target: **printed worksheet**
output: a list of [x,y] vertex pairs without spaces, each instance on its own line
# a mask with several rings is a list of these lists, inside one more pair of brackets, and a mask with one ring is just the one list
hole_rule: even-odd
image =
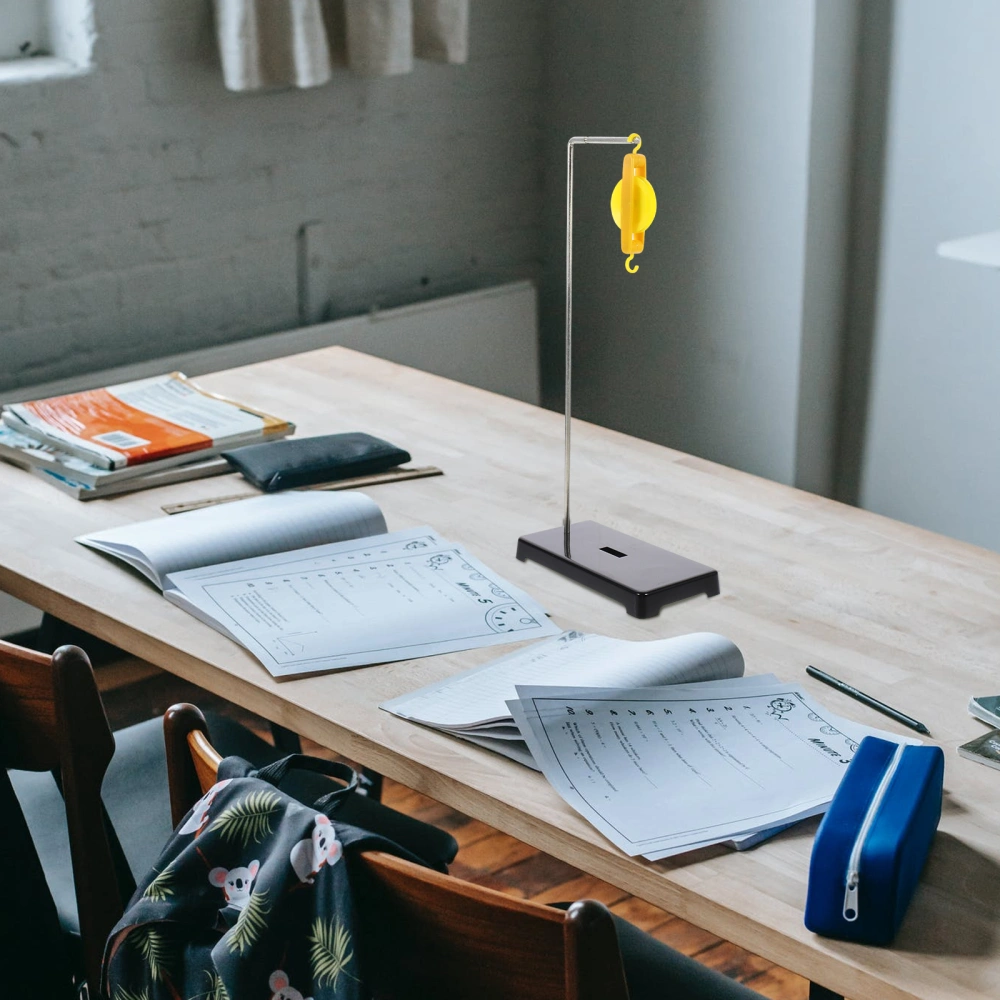
[[516,696],[516,684],[523,683],[605,688],[611,686],[630,688],[739,677],[744,671],[744,660],[738,648],[727,637],[712,633],[696,633],[655,640],[632,641],[569,630],[556,638],[527,647],[382,704],[382,708],[409,719],[449,731],[476,730],[495,725],[513,725],[506,702]]
[[560,633],[536,601],[492,572],[460,546],[439,536],[432,528],[423,527],[176,572],[167,577],[164,596],[248,648],[274,676],[281,678],[506,643]]
[[553,786],[583,816],[626,853],[656,859],[710,844],[747,836],[825,811],[863,735],[876,735],[899,742],[914,742],[840,718],[816,703],[793,685],[777,682],[764,686],[726,680],[700,685],[695,691],[668,687],[625,690],[520,686],[509,708],[535,760]]

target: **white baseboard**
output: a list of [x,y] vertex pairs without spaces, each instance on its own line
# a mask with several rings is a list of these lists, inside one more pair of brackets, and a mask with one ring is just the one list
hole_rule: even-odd
[[174,370],[195,376],[333,345],[341,345],[533,403],[540,402],[538,344],[537,293],[532,282],[519,282],[196,350],[22,387],[0,394],[0,403],[52,396],[147,377]]

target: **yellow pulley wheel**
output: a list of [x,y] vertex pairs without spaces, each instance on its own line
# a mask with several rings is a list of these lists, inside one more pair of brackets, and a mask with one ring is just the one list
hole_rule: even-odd
[[[632,182],[633,186],[632,215],[630,231],[634,233],[644,232],[651,224],[655,218],[657,207],[656,195],[651,183],[644,177],[633,177]],[[621,213],[622,191],[623,182],[619,180],[612,192],[610,204],[613,219],[618,228],[622,229]]]
[[627,139],[636,142],[635,150],[623,157],[622,177],[613,190],[610,203],[613,220],[621,231],[621,250],[626,255],[625,268],[630,273],[635,273],[639,268],[631,265],[634,255],[643,251],[645,231],[654,220],[657,206],[655,191],[646,177],[646,157],[638,152],[642,142],[637,133],[632,133]]

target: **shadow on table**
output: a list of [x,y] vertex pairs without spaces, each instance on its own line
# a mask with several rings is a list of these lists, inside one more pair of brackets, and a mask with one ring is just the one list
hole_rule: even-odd
[[[1000,864],[948,833],[939,831],[936,836],[928,862],[892,950],[912,953],[969,956],[994,954],[1000,927]],[[685,854],[659,863],[665,868],[679,868],[732,853],[729,848],[717,846]],[[799,823],[778,835],[774,840],[814,839],[819,817]],[[827,938],[829,946],[837,951],[839,942]],[[850,950],[858,945],[844,945]]]
[[974,956],[995,953],[1000,913],[1000,864],[949,834],[938,831],[929,860],[900,931],[893,945],[893,950],[929,954]]
[[957,799],[946,789],[943,791],[942,812],[943,815],[960,815],[969,812],[968,808]]

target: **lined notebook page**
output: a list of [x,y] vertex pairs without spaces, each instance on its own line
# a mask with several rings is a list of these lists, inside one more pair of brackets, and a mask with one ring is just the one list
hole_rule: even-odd
[[742,676],[744,668],[742,653],[728,638],[712,633],[696,633],[660,640],[636,642],[568,631],[557,638],[535,644],[490,663],[384,703],[381,707],[404,718],[434,726],[453,729],[474,728],[493,722],[511,720],[506,701],[515,699],[517,684],[540,684],[557,686],[637,688],[677,683],[716,680]]
[[165,576],[177,571],[384,533],[387,529],[381,510],[367,495],[355,492],[318,492],[310,491],[273,494],[131,524],[79,537],[76,541],[122,559],[143,572],[162,589]]

